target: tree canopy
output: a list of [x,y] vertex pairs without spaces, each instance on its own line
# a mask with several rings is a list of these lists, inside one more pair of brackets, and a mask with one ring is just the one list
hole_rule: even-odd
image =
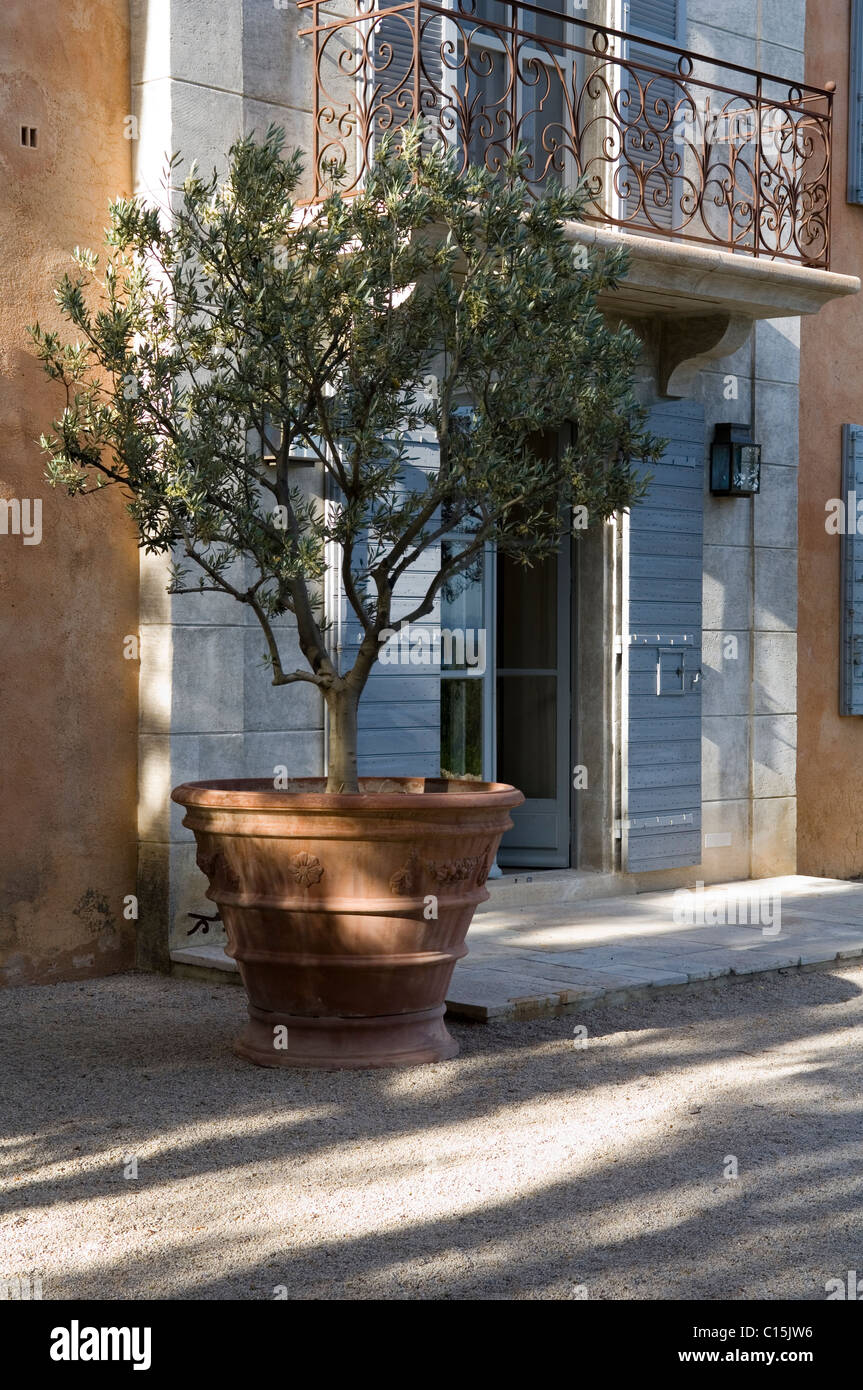
[[[235,142],[225,176],[202,177],[193,166],[170,211],[134,197],[112,203],[104,253],[80,249],[55,294],[76,341],[35,324],[30,333],[47,372],[65,387],[66,407],[43,441],[50,481],[76,493],[111,484],[123,487],[145,551],[175,556],[172,592],[224,591],[252,609],[263,631],[274,684],[310,681],[320,688],[337,727],[329,786],[356,788],[356,704],[379,652],[381,635],[432,614],[440,589],[471,570],[489,543],[529,564],[553,552],[572,528],[573,507],[599,523],[637,500],[645,487],[641,461],[658,455],[632,391],[641,344],[629,326],[608,323],[597,302],[626,272],[625,254],[585,249],[567,233],[584,209],[584,193],[551,185],[535,200],[519,176],[519,154],[497,176],[480,167],[461,172],[445,148],[428,149],[419,122],[401,132],[401,145],[384,138],[362,191],[346,198],[335,171],[331,194],[313,207],[301,203],[303,156],[285,152],[281,129]],[[363,637],[346,668],[331,648],[322,581],[332,558]],[[407,614],[393,612],[398,582],[422,555],[437,557],[424,592]],[[293,613],[308,670],[285,669],[274,617]],[[316,496],[297,484],[296,458],[314,461],[326,481]],[[432,466],[415,467],[417,439],[434,443]],[[457,529],[462,543],[441,549],[441,540]]]

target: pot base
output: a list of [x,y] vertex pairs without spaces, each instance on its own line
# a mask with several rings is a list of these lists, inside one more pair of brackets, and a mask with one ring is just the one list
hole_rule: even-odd
[[449,1033],[443,1021],[445,1006],[441,1005],[426,1011],[379,1017],[303,1017],[265,1011],[249,1006],[249,1023],[233,1045],[236,1054],[260,1066],[342,1069],[361,1069],[419,1065],[450,1059],[458,1054],[459,1046]]

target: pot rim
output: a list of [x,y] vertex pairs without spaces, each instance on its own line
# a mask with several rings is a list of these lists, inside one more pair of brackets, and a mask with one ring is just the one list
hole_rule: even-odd
[[[525,801],[522,792],[509,784],[422,777],[360,777],[360,784],[386,786],[387,790],[362,790],[358,793],[328,793],[317,788],[327,780],[323,777],[290,778],[291,789],[275,789],[270,778],[214,779],[180,784],[171,791],[171,800],[185,806],[228,810],[307,811],[356,811],[407,812],[412,800],[414,809],[424,811],[475,807],[512,809]],[[294,790],[295,785],[304,783],[316,784],[314,791]],[[434,790],[425,790],[427,783],[434,783]]]

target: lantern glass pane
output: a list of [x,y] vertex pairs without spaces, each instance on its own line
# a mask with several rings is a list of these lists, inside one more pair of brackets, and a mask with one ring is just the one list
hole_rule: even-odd
[[711,452],[711,486],[713,491],[720,493],[727,492],[730,484],[730,445],[720,442],[714,442]]
[[733,491],[743,493],[750,493],[759,491],[760,473],[760,446],[748,444],[735,447],[735,466],[733,484]]

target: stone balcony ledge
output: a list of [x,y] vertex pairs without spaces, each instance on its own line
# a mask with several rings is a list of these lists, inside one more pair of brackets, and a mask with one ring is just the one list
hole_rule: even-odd
[[624,282],[605,302],[619,312],[636,315],[655,314],[696,317],[721,314],[741,315],[750,320],[816,313],[827,302],[859,292],[860,278],[785,261],[733,253],[719,248],[635,234],[590,223],[570,223],[568,230],[573,242],[604,249],[624,246],[630,256],[630,267]]

